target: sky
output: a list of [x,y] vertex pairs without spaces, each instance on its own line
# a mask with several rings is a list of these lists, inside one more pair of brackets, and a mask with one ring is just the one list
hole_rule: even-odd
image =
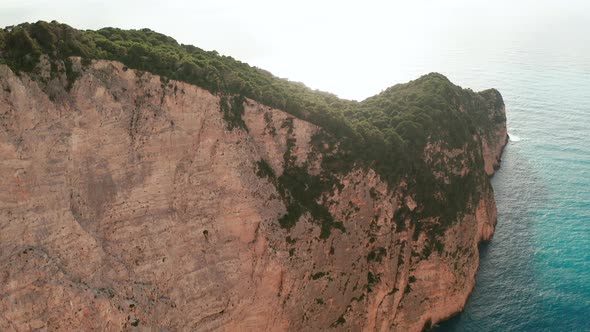
[[[56,20],[79,29],[96,29],[108,26],[129,29],[149,28],[173,37],[179,42],[218,52],[270,71],[277,76],[304,83],[312,88],[334,93],[344,98],[360,100],[375,94],[392,85],[416,78],[419,72],[440,71],[444,66],[444,61],[455,52],[474,52],[475,60],[485,61],[485,53],[504,47],[507,43],[534,44],[540,38],[553,40],[557,48],[561,44],[568,45],[568,52],[577,52],[576,47],[586,47],[588,41],[571,41],[564,27],[590,30],[590,0],[498,0],[494,1],[450,0],[378,1],[374,0],[340,1],[303,0],[293,1],[267,0],[200,0],[194,1],[116,0],[0,0],[0,27],[27,22]],[[471,50],[470,40],[478,39],[477,50]]]

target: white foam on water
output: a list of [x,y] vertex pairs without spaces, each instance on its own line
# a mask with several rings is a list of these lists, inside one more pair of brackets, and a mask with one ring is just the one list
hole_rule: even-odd
[[510,141],[514,142],[518,142],[521,141],[521,138],[513,134],[509,133],[508,133]]

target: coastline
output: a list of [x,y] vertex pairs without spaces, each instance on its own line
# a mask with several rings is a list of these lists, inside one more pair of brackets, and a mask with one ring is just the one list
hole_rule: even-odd
[[[446,317],[434,322],[427,320],[422,329],[422,331],[433,331],[437,329],[440,324],[460,315],[464,311],[465,307],[471,296],[475,288],[476,284],[477,274],[481,266],[480,261],[481,257],[479,252],[481,245],[484,245],[490,242],[495,232],[495,227],[497,224],[497,218],[493,223],[494,226],[489,236],[481,236],[484,234],[478,234],[479,239],[476,241],[477,245],[477,260],[475,272],[473,276],[470,280],[470,285],[468,286],[468,290],[461,305],[459,310]],[[504,151],[509,142],[509,136],[506,132],[502,143],[497,150],[495,155],[497,162],[493,164],[493,172],[487,176],[491,179],[501,167],[501,162]],[[494,210],[496,209],[495,194],[492,190],[494,201]],[[506,127],[502,128],[505,132]]]

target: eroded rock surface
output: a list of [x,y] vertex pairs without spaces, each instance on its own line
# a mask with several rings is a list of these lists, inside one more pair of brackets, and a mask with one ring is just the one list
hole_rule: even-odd
[[[0,64],[0,331],[57,330],[121,330],[144,329],[162,330],[293,331],[332,330],[373,331],[417,331],[462,309],[474,283],[479,258],[477,244],[493,235],[497,216],[491,185],[482,185],[480,199],[461,220],[445,231],[443,250],[424,255],[426,237],[406,220],[398,221],[400,208],[415,210],[416,202],[406,194],[407,184],[403,179],[395,189],[390,187],[372,170],[356,169],[339,177],[340,189],[322,196],[330,213],[344,224],[345,231],[333,230],[328,239],[320,239],[321,228],[306,214],[291,230],[282,229],[277,221],[287,210],[271,178],[259,175],[258,162],[264,160],[278,177],[285,168],[284,154],[289,148],[295,164],[315,174],[321,171],[321,154],[315,149],[311,138],[322,129],[283,112],[246,99],[243,118],[248,129],[229,130],[220,110],[220,98],[198,87],[131,70],[116,62],[96,61],[86,69],[74,58],[75,69],[80,75],[71,87],[63,75],[36,82],[25,74],[18,76]],[[480,140],[481,151],[449,150],[434,141],[425,152],[425,158],[434,153],[444,154],[458,174],[471,171],[460,166],[466,154],[481,153],[488,173],[492,175],[506,141],[505,125],[499,124],[495,132]]]

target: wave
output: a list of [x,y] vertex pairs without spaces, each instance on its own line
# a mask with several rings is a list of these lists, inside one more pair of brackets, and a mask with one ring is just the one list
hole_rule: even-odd
[[508,132],[509,140],[513,142],[517,142],[521,141],[521,138],[513,134],[509,133]]

